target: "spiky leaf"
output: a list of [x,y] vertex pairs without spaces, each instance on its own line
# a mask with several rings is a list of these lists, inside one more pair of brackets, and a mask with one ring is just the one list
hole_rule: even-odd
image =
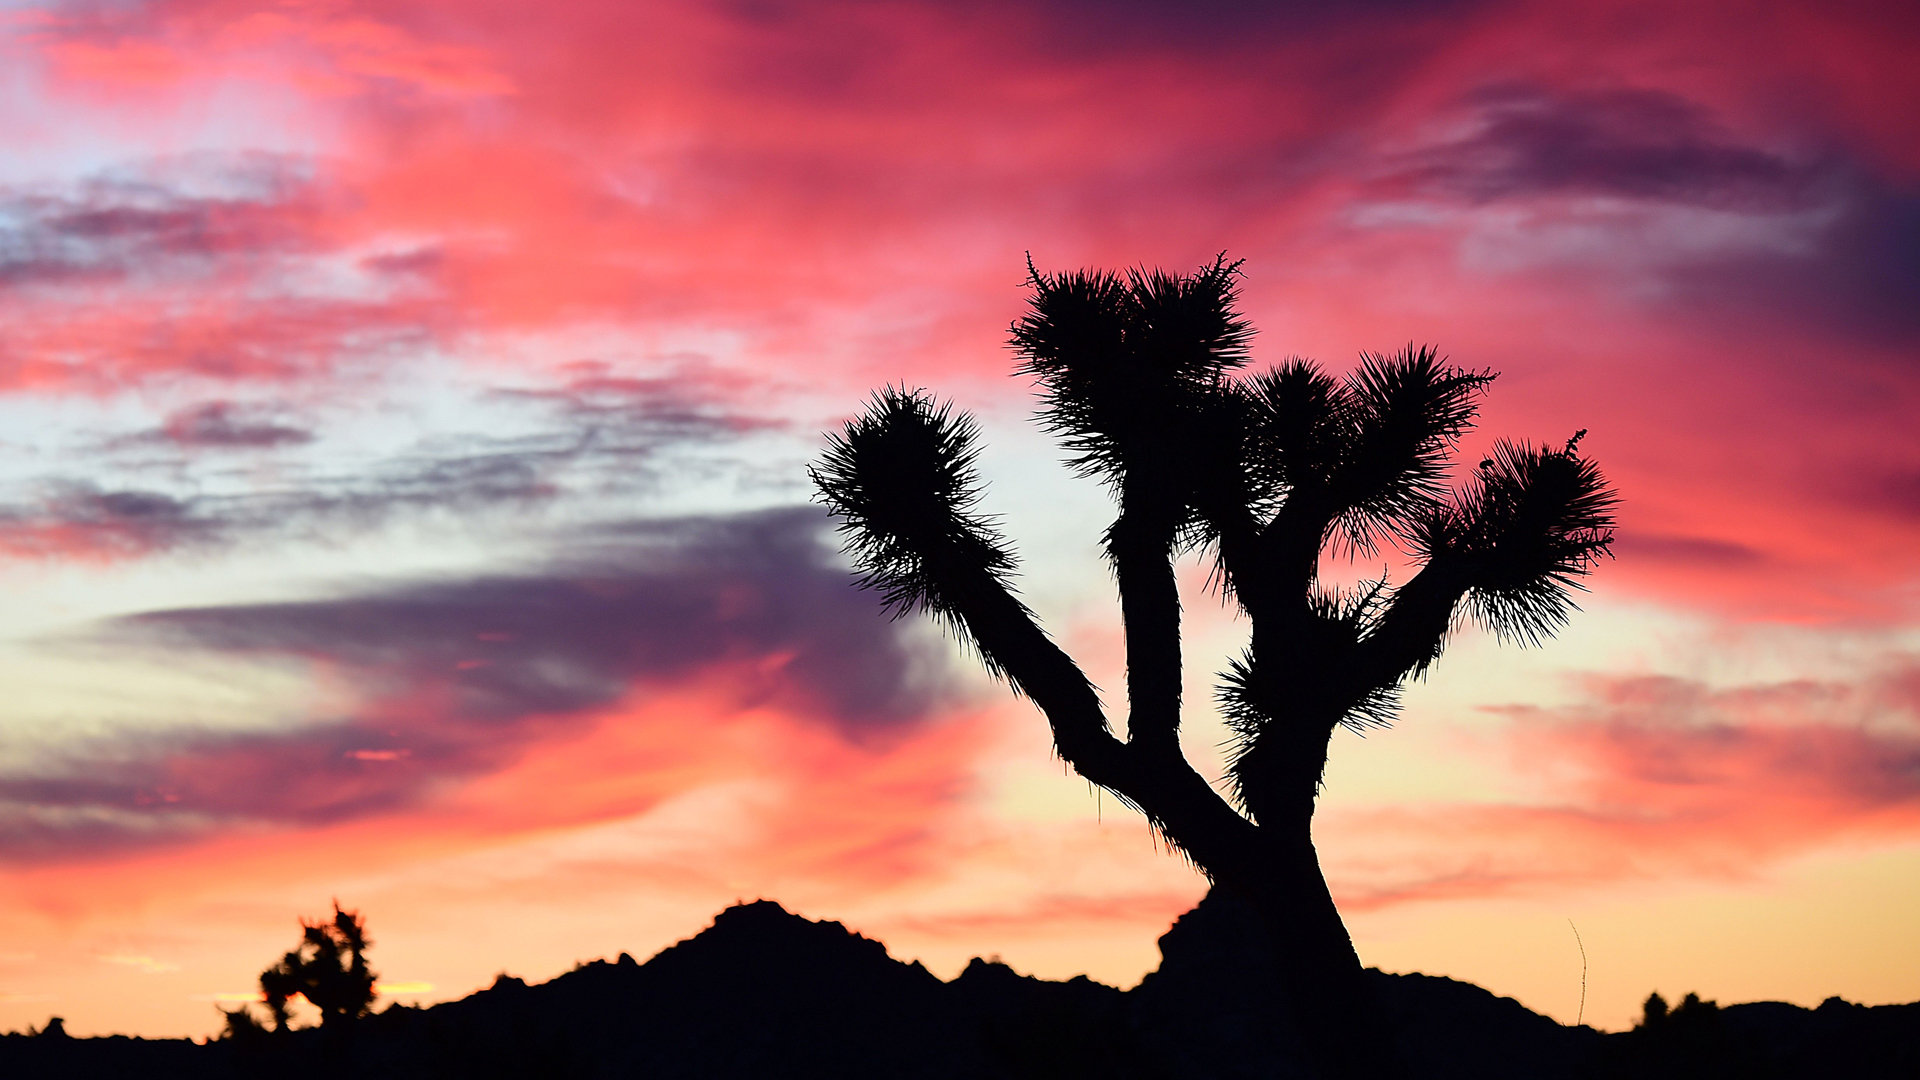
[[854,558],[862,586],[879,590],[886,608],[896,616],[922,609],[958,626],[957,597],[951,594],[962,570],[972,568],[1002,582],[1015,566],[989,519],[973,511],[983,491],[974,465],[979,452],[977,422],[923,391],[889,387],[874,393],[864,413],[833,435],[818,465],[808,469],[820,498],[839,519],[846,551]]

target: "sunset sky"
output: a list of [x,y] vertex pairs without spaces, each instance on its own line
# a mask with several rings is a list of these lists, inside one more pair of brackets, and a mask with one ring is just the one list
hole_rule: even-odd
[[[202,1034],[333,899],[367,914],[375,965],[403,1001],[459,998],[507,971],[537,981],[624,949],[643,959],[741,898],[841,921],[949,978],[973,955],[998,955],[1024,973],[1134,984],[1205,882],[1124,809],[1062,771],[1041,721],[928,624],[886,621],[851,580],[803,467],[873,386],[929,386],[981,417],[989,498],[1023,556],[1022,592],[1115,702],[1124,683],[1116,601],[1095,545],[1111,509],[1036,428],[1005,344],[1030,256],[1041,270],[1242,260],[1257,364],[1308,355],[1336,370],[1415,341],[1499,375],[1466,456],[1495,436],[1562,441],[1576,430],[1622,494],[1619,541],[1566,634],[1528,650],[1463,631],[1389,732],[1338,734],[1316,831],[1332,885],[1367,964],[1465,978],[1572,1023],[1587,954],[1586,1022],[1624,1028],[1647,995],[1883,1003],[1920,999],[1920,64],[1920,10],[1908,3],[1107,0],[35,2],[0,0],[0,851],[0,1031],[63,1016],[74,1033]],[[1210,713],[1212,674],[1245,634],[1188,563],[1189,753],[1217,776],[1224,729]]]

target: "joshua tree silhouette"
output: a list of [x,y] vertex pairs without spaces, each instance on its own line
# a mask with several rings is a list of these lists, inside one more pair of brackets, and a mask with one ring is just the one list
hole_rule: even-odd
[[289,1025],[288,1005],[294,996],[302,996],[320,1011],[323,1028],[364,1016],[372,1006],[376,976],[369,968],[363,955],[372,942],[365,935],[364,919],[356,912],[343,911],[336,902],[332,920],[309,923],[302,919],[303,943],[261,974],[259,983],[276,1030],[286,1030]]
[[[921,390],[886,387],[837,435],[810,474],[862,576],[895,617],[918,609],[940,620],[1049,719],[1058,753],[1083,776],[1136,808],[1215,883],[1258,910],[1275,943],[1280,981],[1325,1073],[1380,1076],[1395,1069],[1377,1029],[1361,966],[1320,869],[1310,829],[1333,729],[1387,726],[1404,680],[1427,671],[1463,617],[1507,640],[1536,644],[1566,621],[1579,580],[1610,547],[1615,499],[1595,465],[1576,451],[1583,430],[1558,449],[1501,441],[1457,489],[1447,486],[1449,460],[1494,375],[1451,368],[1428,347],[1370,356],[1342,380],[1298,359],[1244,375],[1253,328],[1237,309],[1238,264],[1220,259],[1188,276],[1158,271],[1039,273],[1030,265],[1029,311],[1011,328],[1020,371],[1038,382],[1042,422],[1064,442],[1076,471],[1109,487],[1119,512],[1102,539],[1122,600],[1129,704],[1124,741],[1111,731],[1095,687],[1014,594],[1015,557],[979,504],[977,423]],[[1213,581],[1251,622],[1250,646],[1220,676],[1218,700],[1235,738],[1223,797],[1185,758],[1179,743],[1182,656],[1175,558],[1198,549],[1213,559]],[[1395,542],[1420,568],[1397,588],[1384,577],[1353,590],[1324,586],[1318,578],[1323,552],[1371,554]]]

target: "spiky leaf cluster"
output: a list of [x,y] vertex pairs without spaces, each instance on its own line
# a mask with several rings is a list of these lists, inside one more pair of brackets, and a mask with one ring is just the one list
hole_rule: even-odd
[[1574,606],[1570,592],[1585,589],[1580,580],[1609,551],[1617,499],[1593,462],[1576,454],[1573,441],[1560,450],[1501,441],[1456,498],[1435,503],[1411,536],[1415,550],[1430,563],[1443,559],[1471,583],[1467,597],[1474,621],[1504,639],[1535,645],[1562,627]]
[[974,465],[979,452],[977,422],[920,390],[886,387],[873,394],[866,412],[829,437],[829,448],[809,473],[822,500],[840,520],[838,527],[861,575],[861,585],[879,591],[884,605],[894,616],[921,609],[957,627],[964,597],[956,595],[957,569],[976,568],[1001,584],[1016,566],[988,519],[973,511],[983,491]]
[[1433,349],[1409,347],[1397,355],[1363,354],[1357,370],[1338,381],[1308,361],[1296,360],[1222,388],[1222,400],[1214,414],[1232,421],[1206,425],[1208,435],[1238,441],[1239,482],[1244,499],[1263,523],[1290,503],[1301,528],[1331,529],[1354,550],[1367,552],[1425,509],[1445,489],[1448,455],[1477,412],[1477,399],[1493,376],[1448,367]]
[[1073,454],[1077,469],[1117,485],[1128,478],[1161,477],[1174,484],[1186,470],[1177,446],[1191,438],[1224,374],[1245,364],[1253,328],[1235,309],[1237,264],[1220,259],[1190,276],[1135,269],[1121,275],[1100,271],[1075,271],[1047,277],[1029,268],[1034,290],[1027,315],[1013,325],[1011,337],[1023,373],[1033,376],[1041,389],[1041,419]]

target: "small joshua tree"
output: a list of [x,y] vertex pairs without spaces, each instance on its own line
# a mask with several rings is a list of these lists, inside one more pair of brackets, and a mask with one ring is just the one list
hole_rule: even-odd
[[[356,912],[343,911],[335,902],[333,919],[309,923],[302,918],[303,942],[260,975],[260,988],[276,1031],[289,1030],[289,1007],[293,997],[303,997],[320,1011],[322,1027],[328,1027],[366,1015],[374,1002],[376,974],[369,969],[364,955],[371,942],[365,935],[364,919]],[[228,1013],[229,1032],[237,1038],[249,1037],[260,1027],[246,1009]]]
[[[1258,910],[1275,944],[1277,972],[1323,1071],[1372,1076],[1393,1070],[1374,1021],[1362,968],[1320,870],[1310,828],[1333,730],[1386,726],[1405,680],[1425,672],[1463,619],[1508,640],[1535,644],[1561,626],[1574,606],[1568,593],[1610,546],[1615,498],[1574,437],[1558,448],[1501,441],[1459,487],[1448,486],[1448,462],[1493,375],[1450,367],[1429,348],[1367,356],[1343,379],[1300,359],[1245,375],[1252,328],[1236,309],[1238,265],[1220,259],[1190,276],[1145,271],[1030,274],[1029,310],[1011,329],[1020,370],[1038,382],[1042,422],[1063,441],[1075,469],[1111,490],[1119,512],[1102,539],[1120,590],[1130,704],[1124,740],[1112,732],[1095,688],[1014,593],[1015,557],[979,504],[977,424],[921,390],[885,388],[836,436],[811,475],[863,577],[896,616],[915,610],[933,615],[975,648],[987,668],[1046,713],[1058,753],[1084,777],[1136,808],[1215,883]],[[1220,675],[1218,702],[1235,737],[1223,797],[1181,752],[1182,659],[1175,559],[1196,550],[1212,558],[1215,583],[1250,621],[1250,646]],[[1318,580],[1324,552],[1370,554],[1394,542],[1420,567],[1407,582],[1334,589]]]

